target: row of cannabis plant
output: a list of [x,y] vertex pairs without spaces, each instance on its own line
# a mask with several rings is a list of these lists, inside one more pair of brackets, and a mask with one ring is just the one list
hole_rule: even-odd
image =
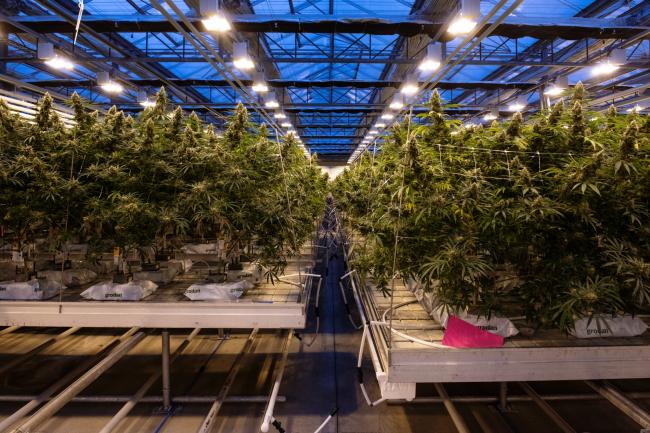
[[619,115],[613,107],[605,113],[589,112],[583,86],[578,83],[567,106],[562,102],[524,122],[518,113],[507,122],[467,128],[445,116],[439,95],[434,91],[427,112],[416,121],[408,117],[394,126],[378,154],[366,153],[338,178],[333,190],[346,222],[356,235],[355,266],[386,290],[393,276],[418,278],[446,309],[467,309],[480,314],[524,315],[535,326],[570,328],[576,318],[598,314],[636,313],[650,306],[650,120],[637,114]]
[[217,135],[211,124],[205,127],[195,113],[187,115],[179,108],[174,109],[162,88],[154,105],[133,118],[114,107],[103,115],[88,111],[80,97],[74,94],[70,102],[75,114],[75,127],[65,128],[52,106],[52,99],[47,95],[41,100],[34,120],[30,122],[12,113],[0,101],[0,223],[4,230],[4,241],[13,243],[13,247],[26,252],[37,239],[46,239],[51,251],[71,242],[89,243],[96,252],[118,246],[124,252],[150,247],[169,249],[190,240],[227,239],[230,250],[254,243],[257,258],[271,268],[281,268],[287,256],[295,253],[313,230],[313,221],[322,209],[326,181],[291,138],[278,142],[268,139],[267,128],[253,124],[244,106],[237,106],[222,135]]

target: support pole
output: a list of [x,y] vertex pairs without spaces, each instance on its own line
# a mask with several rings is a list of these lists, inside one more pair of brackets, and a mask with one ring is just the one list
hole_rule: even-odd
[[50,401],[33,415],[23,424],[12,432],[14,433],[35,433],[35,429],[62,408],[73,398],[81,392],[124,356],[144,338],[145,333],[139,332],[121,343],[105,358],[97,364]]
[[539,408],[543,410],[564,433],[577,433],[575,429],[564,420],[548,403],[540,397],[537,393],[528,383],[524,382],[518,382],[519,386],[526,392],[538,406]]
[[650,429],[650,414],[649,414],[626,396],[612,384],[608,381],[604,381],[600,384],[592,381],[585,381],[587,385],[593,389],[606,399],[613,405],[637,423],[644,429]]
[[219,411],[241,367],[241,361],[244,355],[249,352],[255,339],[258,329],[253,329],[242,349],[235,359],[229,371],[225,381],[221,388],[208,413],[196,433],[211,433]]
[[[136,405],[139,402],[143,401],[144,397],[147,392],[162,375],[162,371],[158,371],[150,376],[147,380],[138,390],[133,396],[127,399],[122,407],[102,429],[99,433],[111,433],[117,426],[130,412]],[[170,365],[177,359],[189,344],[196,336],[200,332],[201,328],[196,328],[183,341],[174,352],[174,353],[169,360]],[[162,401],[164,406],[165,399],[163,396],[162,400],[159,399],[155,401]]]
[[436,392],[437,391],[455,426],[459,433],[471,433],[471,432],[461,415],[458,411],[454,404],[449,397],[443,385],[439,383],[435,383]]
[[508,386],[507,382],[502,382],[500,383],[499,394],[499,409],[503,412],[507,411]]
[[162,337],[162,383],[163,405],[163,410],[168,412],[171,408],[171,400],[170,367],[170,338],[169,331],[165,329],[162,332],[161,339]]

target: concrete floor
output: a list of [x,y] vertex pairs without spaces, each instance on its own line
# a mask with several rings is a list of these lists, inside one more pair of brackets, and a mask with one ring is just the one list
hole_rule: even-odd
[[[355,368],[360,332],[354,330],[347,319],[336,284],[343,269],[341,261],[334,258],[330,263],[326,284],[321,295],[321,333],[311,348],[294,338],[280,394],[286,396],[287,401],[276,406],[276,417],[288,433],[312,433],[334,408],[339,408],[338,414],[322,431],[326,433],[451,433],[457,431],[442,404],[385,404],[368,408],[359,390]],[[0,394],[24,395],[37,394],[76,365],[88,355],[98,352],[119,331],[114,329],[100,330],[95,329],[81,331],[66,338],[0,376]],[[235,333],[223,340],[213,331],[204,331],[188,346],[183,355],[172,366],[173,395],[213,395],[217,394],[237,353],[241,350],[246,338],[246,333]],[[138,346],[84,391],[83,395],[132,395],[148,377],[160,369],[160,334],[153,330]],[[550,433],[561,432],[534,403],[513,403],[509,412],[502,414],[491,404],[461,404],[457,405],[473,433]],[[172,414],[159,413],[159,404],[138,404],[116,430],[121,433],[183,433],[196,431],[209,409],[209,404],[178,404]],[[281,332],[265,331],[259,335],[229,395],[266,395],[270,390],[274,370],[282,344]],[[639,427],[605,400],[584,402],[553,402],[552,406],[579,432],[600,433],[639,433]],[[97,433],[119,409],[122,404],[70,403],[38,429],[44,433]],[[259,430],[265,404],[225,404],[221,409],[214,432],[254,433]],[[0,366],[26,352],[62,329],[22,329],[13,334],[0,336]],[[447,386],[450,395],[497,395],[496,384],[457,384]],[[533,384],[539,393],[589,392],[583,384],[562,382]],[[617,385],[628,391],[646,391],[650,389],[649,381],[618,381]],[[369,394],[374,398],[380,397],[368,360],[365,366]],[[0,418],[4,418],[20,407],[20,403],[0,403]],[[190,331],[173,331],[172,351]],[[431,386],[418,386],[418,395],[436,395]],[[159,395],[161,386],[159,382],[151,388],[150,395]],[[650,400],[638,400],[639,405],[650,411]],[[509,385],[513,393],[522,394],[515,385]]]

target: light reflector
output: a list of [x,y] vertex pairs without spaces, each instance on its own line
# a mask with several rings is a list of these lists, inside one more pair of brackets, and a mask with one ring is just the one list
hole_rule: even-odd
[[255,65],[253,61],[248,54],[247,50],[247,46],[246,42],[235,42],[233,45],[233,64],[237,69],[244,70],[249,70],[253,69]]
[[74,69],[74,64],[70,60],[63,56],[55,55],[55,56],[45,61],[48,66],[60,70],[70,70]]

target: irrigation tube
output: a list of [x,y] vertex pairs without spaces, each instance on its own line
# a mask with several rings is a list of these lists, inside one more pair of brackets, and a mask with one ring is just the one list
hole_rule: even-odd
[[96,354],[53,383],[37,396],[0,396],[0,401],[28,401],[25,405],[0,422],[0,432],[7,430],[13,424],[28,414],[42,403],[49,400],[51,396],[91,367],[100,357],[107,353],[117,344],[137,332],[139,328],[134,327],[119,337],[115,338]]
[[340,277],[340,281],[346,278],[350,278],[353,294],[361,320],[364,324],[364,334],[362,334],[362,339],[359,352],[361,357],[363,353],[363,346],[366,339],[367,339],[373,365],[377,373],[384,373],[383,369],[380,362],[377,350],[369,330],[368,327],[370,323],[366,316],[361,303],[356,286],[352,278],[352,274],[356,273],[356,270],[353,270]]
[[111,367],[125,355],[134,347],[145,338],[145,332],[139,332],[122,342],[114,349],[102,360],[40,409],[23,424],[12,433],[30,433],[34,432],[36,428],[68,403],[73,397],[77,395],[98,378],[102,374]]
[[260,428],[261,431],[265,433],[269,431],[269,427],[272,421],[274,409],[285,369],[291,341],[293,334],[293,330],[289,329],[287,338],[284,343],[281,360],[277,368],[277,373],[275,379],[265,412],[264,418]]
[[341,294],[343,300],[347,315],[348,318],[353,327],[358,330],[362,328],[364,324],[357,325],[352,317],[351,311],[348,302],[347,298],[345,294],[345,288],[342,281],[340,279],[339,282],[339,286]]
[[[370,346],[370,338],[368,337],[369,329],[368,325],[364,325],[361,341],[358,354],[357,366],[358,380],[360,388],[368,406],[372,407],[379,404],[385,400],[383,397],[374,401],[370,399],[365,387],[363,376],[362,362],[363,358],[363,352],[365,344],[367,338],[369,341],[369,346],[371,353],[371,357],[373,360],[373,364],[375,364],[374,360],[373,351]],[[382,372],[381,369],[377,370],[377,365],[374,365],[377,373]]]
[[242,363],[241,361],[244,355],[248,353],[250,350],[257,334],[258,330],[257,328],[252,331],[241,350],[236,357],[229,371],[225,381],[221,388],[203,422],[197,431],[197,433],[210,433],[216,421],[216,418],[221,407],[241,367]]
[[[138,390],[122,407],[102,429],[99,433],[111,433],[115,428],[130,412],[142,399],[146,393],[162,374],[162,370],[152,374],[142,386]],[[189,344],[196,336],[200,332],[201,328],[195,328],[183,341],[174,352],[169,360],[169,364],[173,363],[181,354]]]
[[4,364],[0,368],[0,374],[4,373],[16,366],[23,363],[28,359],[61,339],[70,335],[76,332],[82,328],[78,327],[71,327],[59,334],[51,337],[37,346],[32,349],[28,352],[23,354],[9,362]]

